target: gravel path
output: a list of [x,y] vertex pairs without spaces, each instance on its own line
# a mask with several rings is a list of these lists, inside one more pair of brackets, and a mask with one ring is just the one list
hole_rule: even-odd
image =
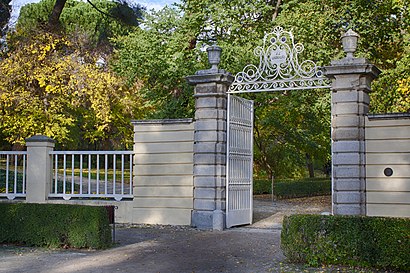
[[299,213],[318,214],[322,213],[327,214],[331,212],[331,196],[320,196],[304,198],[299,198],[283,200],[272,200],[270,195],[254,196],[254,215],[253,224],[247,227],[252,228],[257,228],[280,229],[282,226],[283,216]]
[[[270,268],[279,266],[278,262],[284,259],[277,244],[279,240],[279,232],[259,233],[230,231],[226,232],[206,232],[188,228],[166,227],[138,227],[136,228],[124,228],[116,231],[118,246],[109,250],[99,251],[88,251],[68,250],[50,251],[42,249],[18,248],[9,248],[8,252],[3,250],[0,259],[1,268],[0,272],[132,272],[269,272]],[[259,271],[254,271],[256,267]]]
[[254,272],[377,272],[348,268],[331,267],[321,268],[307,268],[302,265],[288,264],[280,249],[280,228],[282,215],[299,212],[318,213],[328,210],[329,198],[322,199],[294,200],[287,202],[282,201],[273,203],[269,198],[255,198],[255,223],[249,226],[230,229],[222,232],[208,231],[200,231],[189,227],[149,226],[142,225],[118,228],[116,232],[116,247],[105,250],[51,250],[40,248],[35,248],[12,246],[0,246],[0,273],[32,272],[36,273],[57,272],[61,273],[78,272],[96,272],[107,273],[118,272],[159,273],[174,272],[178,273],[223,272],[241,273]]

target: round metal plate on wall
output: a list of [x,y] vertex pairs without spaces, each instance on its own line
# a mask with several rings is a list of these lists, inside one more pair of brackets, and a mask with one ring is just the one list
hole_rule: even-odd
[[384,175],[389,177],[393,175],[393,170],[392,169],[388,167],[389,168],[385,168],[384,171]]

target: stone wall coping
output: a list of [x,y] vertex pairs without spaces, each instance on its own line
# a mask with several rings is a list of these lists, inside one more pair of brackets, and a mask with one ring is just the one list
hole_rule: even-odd
[[390,120],[395,119],[393,120],[400,119],[410,119],[410,113],[386,113],[382,114],[369,114],[368,116],[369,120]]
[[132,119],[131,124],[136,125],[154,125],[173,124],[189,124],[193,122],[193,119],[191,118],[182,118],[180,119],[161,119],[143,120],[133,120]]

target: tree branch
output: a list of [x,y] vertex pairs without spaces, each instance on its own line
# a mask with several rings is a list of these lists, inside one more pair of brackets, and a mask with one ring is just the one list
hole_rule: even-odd
[[96,6],[89,0],[86,1],[95,9],[102,14],[109,17],[116,19],[115,17],[101,10]]
[[273,21],[277,18],[279,11],[280,6],[282,1],[281,0],[277,0],[276,4],[275,11],[272,17],[272,21]]

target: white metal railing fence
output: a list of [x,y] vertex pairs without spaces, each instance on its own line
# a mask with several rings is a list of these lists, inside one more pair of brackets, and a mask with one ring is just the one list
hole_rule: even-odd
[[49,153],[52,158],[53,172],[53,180],[49,197],[61,197],[67,200],[73,198],[113,198],[118,201],[124,198],[133,198],[133,186],[132,182],[133,176],[133,151],[53,151]]
[[0,197],[6,197],[11,200],[17,197],[26,197],[26,179],[27,157],[27,151],[0,151]]

